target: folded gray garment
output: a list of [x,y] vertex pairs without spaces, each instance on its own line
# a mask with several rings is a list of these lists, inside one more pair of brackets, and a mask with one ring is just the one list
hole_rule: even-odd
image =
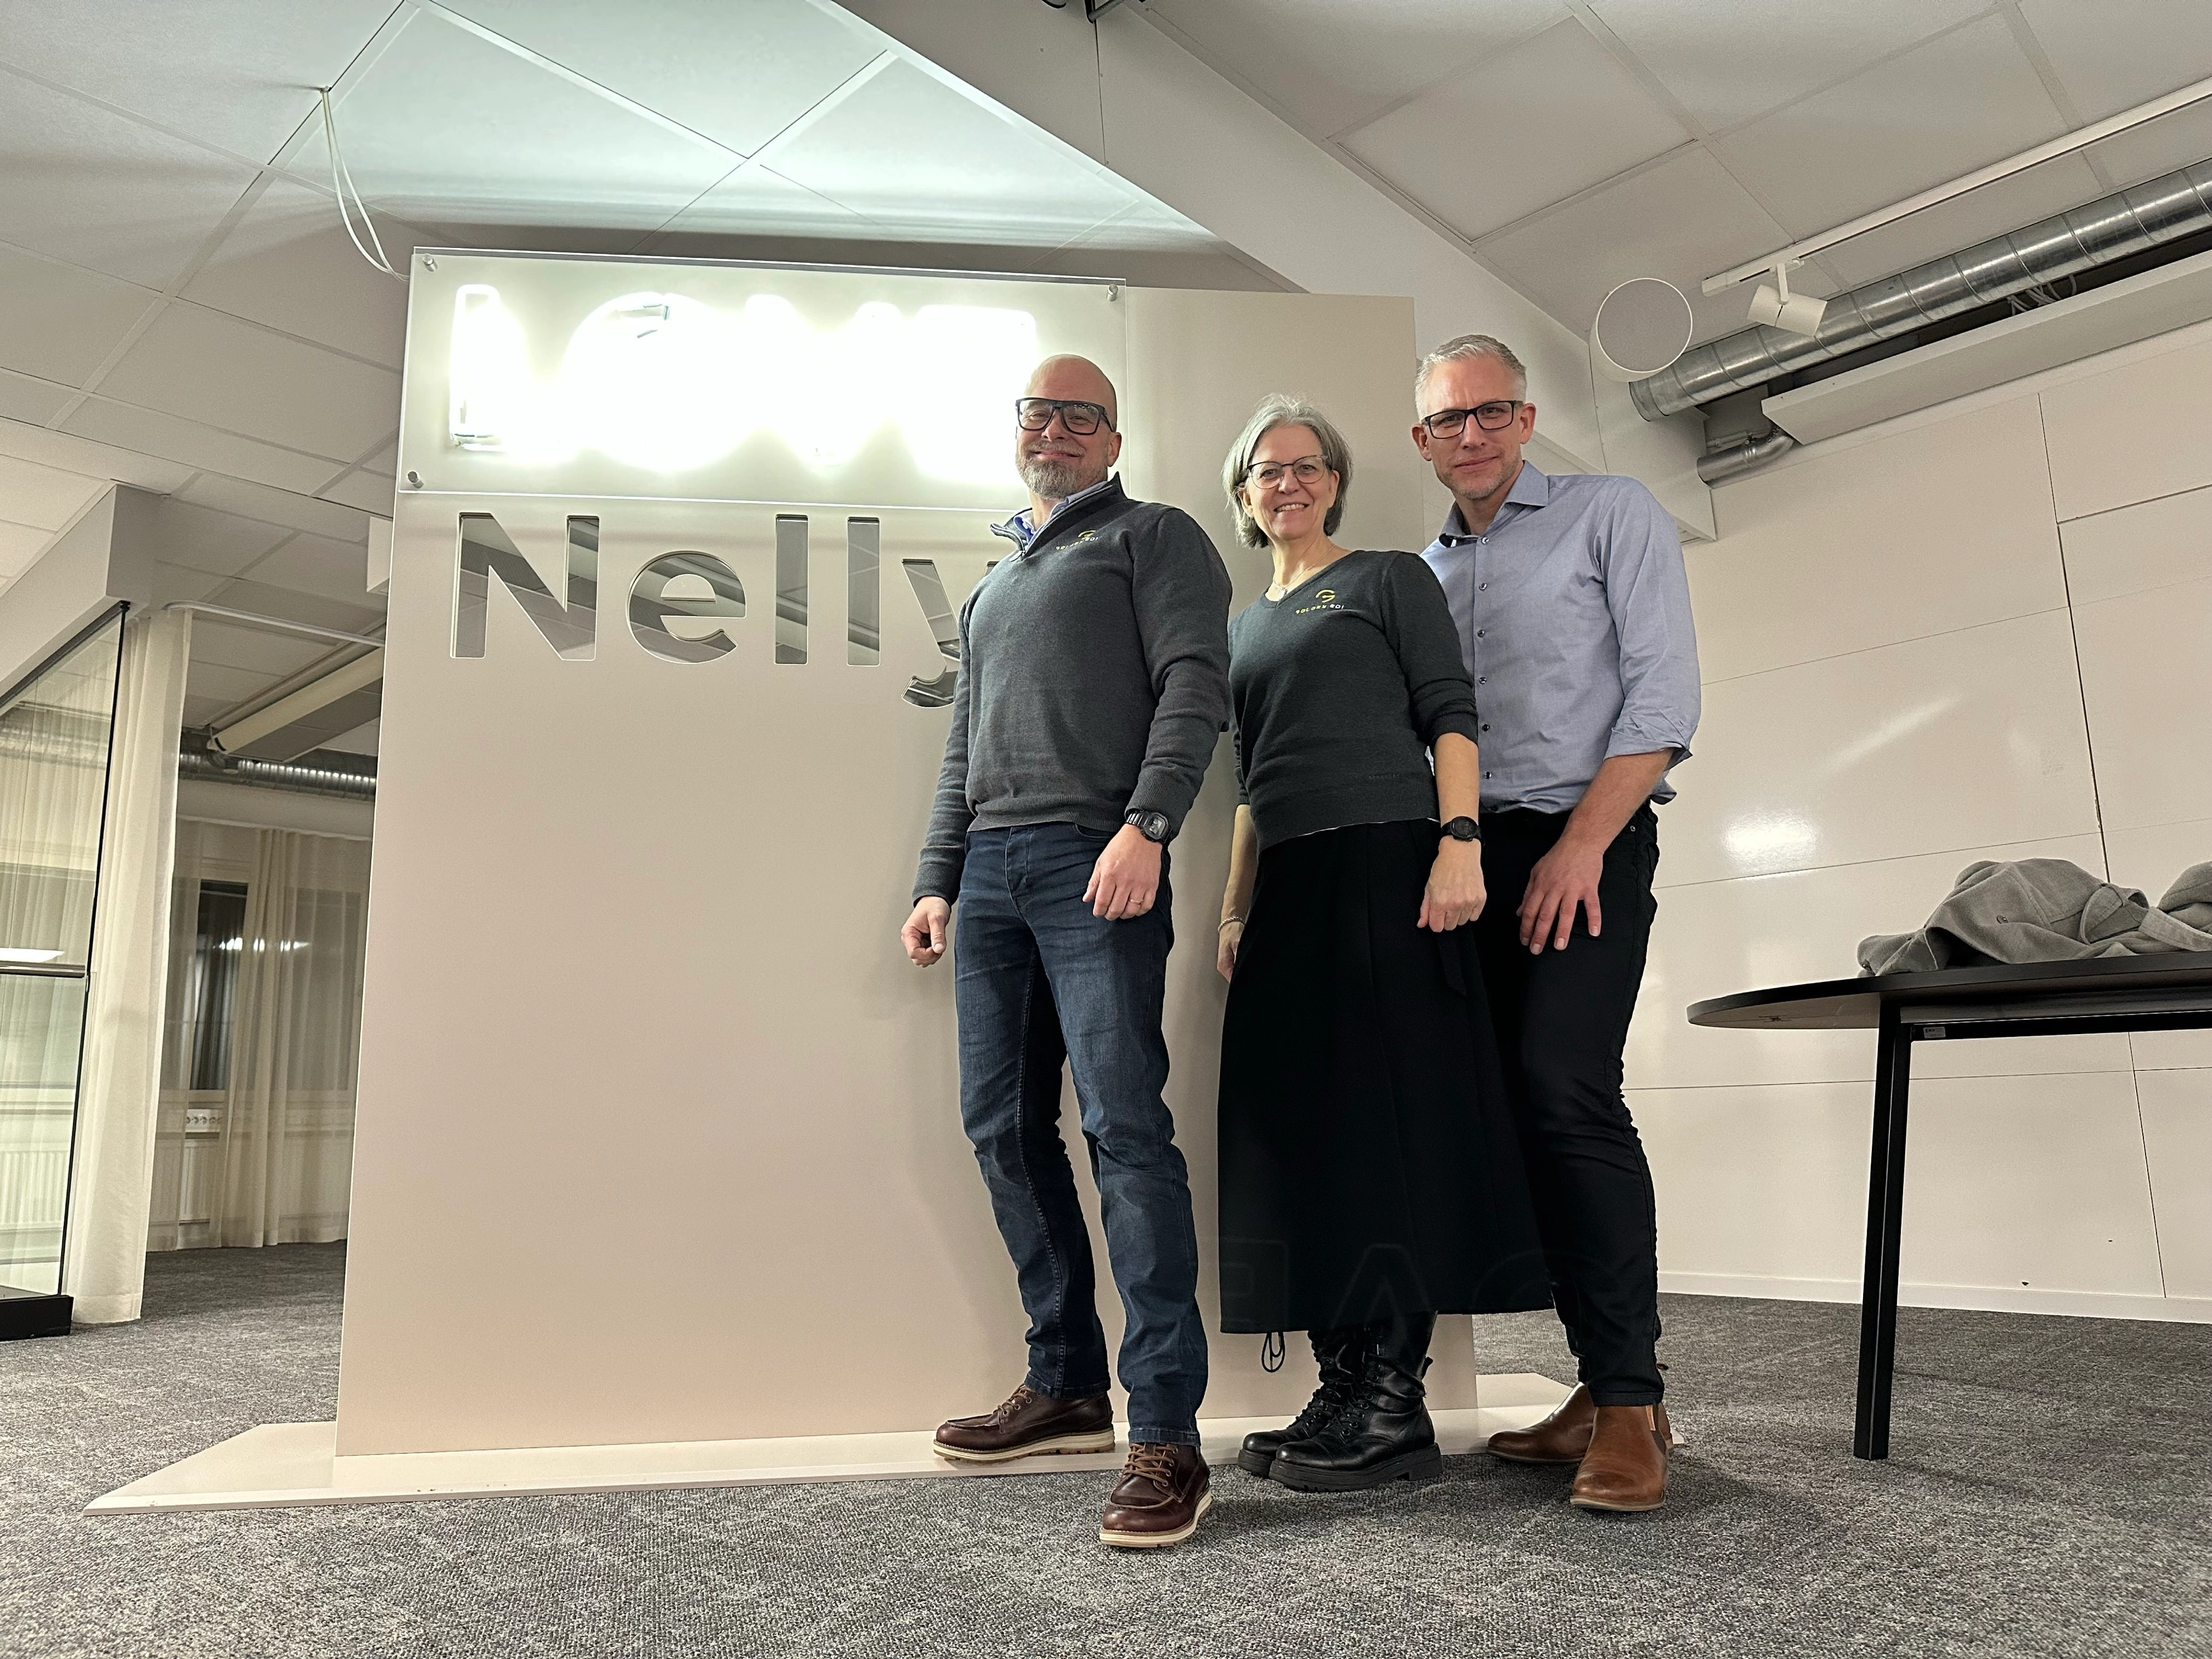
[[1966,867],[1923,928],[1910,933],[1867,937],[1857,947],[1857,959],[1866,974],[1882,974],[1965,966],[2212,950],[2212,861],[2185,870],[2156,908],[2148,904],[2142,891],[2112,885],[2066,860],[2033,859],[2010,862],[1978,861]]

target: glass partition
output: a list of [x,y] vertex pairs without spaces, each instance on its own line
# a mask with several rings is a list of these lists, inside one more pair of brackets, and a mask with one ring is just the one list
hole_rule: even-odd
[[46,1295],[58,1291],[76,1114],[100,851],[120,653],[120,613],[102,623],[0,701],[0,1287]]

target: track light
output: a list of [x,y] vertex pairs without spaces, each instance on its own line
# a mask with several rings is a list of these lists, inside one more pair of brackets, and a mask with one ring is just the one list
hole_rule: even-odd
[[1818,334],[1825,314],[1826,301],[1819,298],[1790,293],[1787,279],[1788,261],[1772,266],[1773,285],[1760,283],[1755,289],[1749,306],[1749,320],[1753,324],[1774,327],[1808,337]]

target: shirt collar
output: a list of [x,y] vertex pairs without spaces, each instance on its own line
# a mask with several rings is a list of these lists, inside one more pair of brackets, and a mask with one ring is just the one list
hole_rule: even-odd
[[[1517,505],[1532,509],[1541,507],[1548,503],[1550,479],[1525,458],[1501,507],[1499,517],[1503,520],[1505,507]],[[1468,531],[1458,504],[1455,501],[1437,538],[1438,544],[1449,549],[1476,538]],[[1499,521],[1493,520],[1492,529]]]
[[[1044,528],[1032,524],[1032,508],[1025,507],[1019,510],[1001,524],[993,527],[995,532],[1013,540],[1020,550],[1026,552]],[[1118,480],[1110,473],[1108,477],[1062,500],[1045,521],[1046,527],[1072,507],[1115,486]]]

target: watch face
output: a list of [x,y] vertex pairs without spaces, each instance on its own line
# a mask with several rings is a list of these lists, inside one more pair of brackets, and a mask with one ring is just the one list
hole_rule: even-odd
[[1156,811],[1139,811],[1129,813],[1126,821],[1136,828],[1148,839],[1158,842],[1164,840],[1168,828],[1168,820],[1165,814]]

